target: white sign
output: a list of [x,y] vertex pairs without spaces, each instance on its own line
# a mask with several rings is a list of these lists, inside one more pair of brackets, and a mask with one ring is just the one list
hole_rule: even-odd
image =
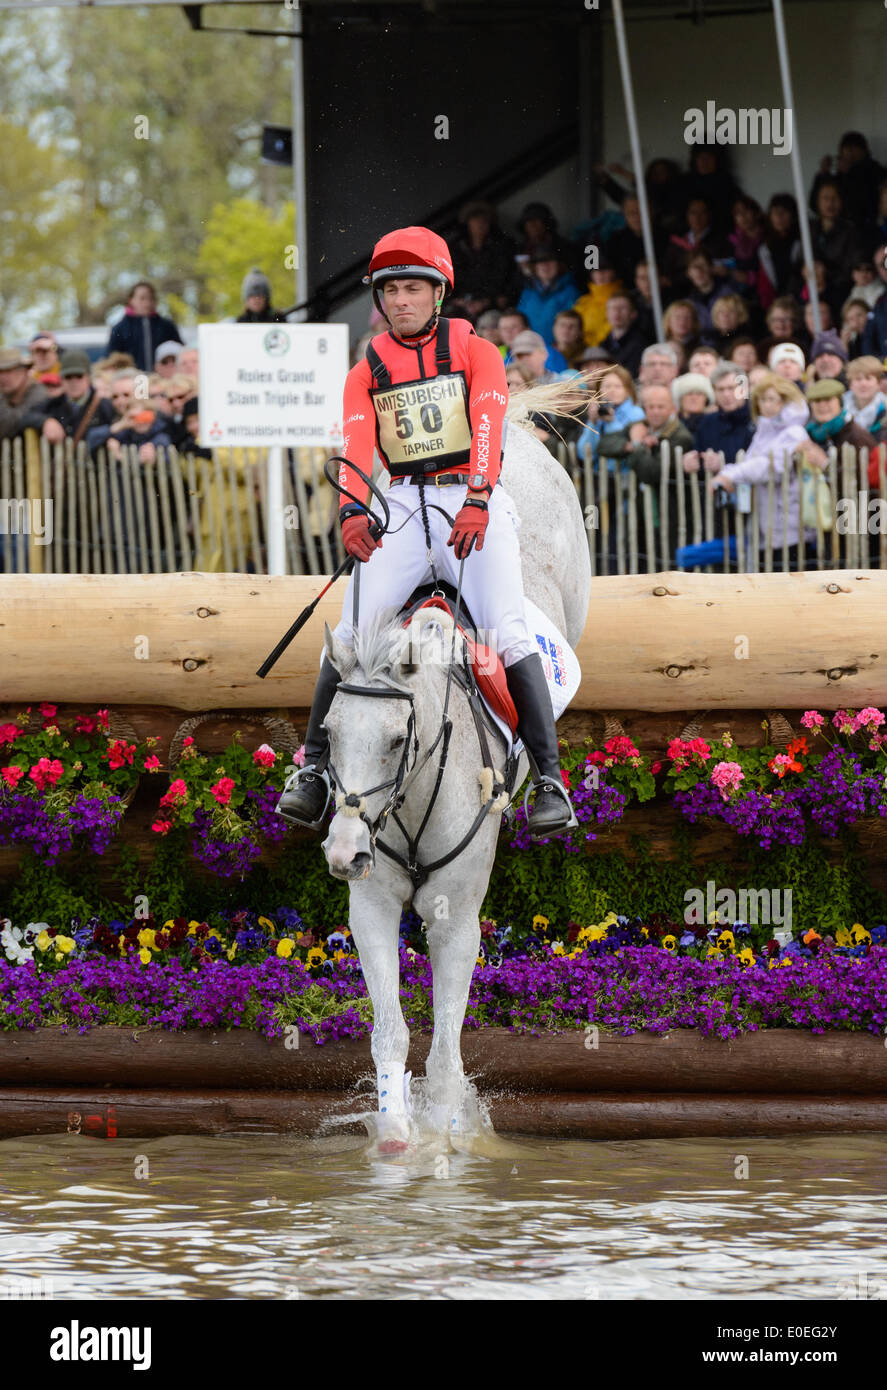
[[203,447],[229,446],[342,447],[342,390],[348,369],[349,334],[347,324],[221,324],[198,325],[200,442]]

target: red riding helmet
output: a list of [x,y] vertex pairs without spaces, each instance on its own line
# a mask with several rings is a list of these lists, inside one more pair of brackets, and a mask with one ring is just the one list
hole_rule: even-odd
[[369,272],[362,283],[372,285],[374,292],[384,280],[408,275],[432,280],[453,290],[454,286],[453,266],[447,244],[439,235],[424,227],[413,226],[396,230],[383,237],[376,243],[369,266]]

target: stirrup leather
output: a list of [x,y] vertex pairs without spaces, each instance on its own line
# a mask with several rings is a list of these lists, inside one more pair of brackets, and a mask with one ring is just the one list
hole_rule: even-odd
[[[332,789],[327,769],[318,770],[313,763],[294,770],[287,779],[274,811],[290,823],[314,830],[321,829],[332,797]],[[309,775],[320,779],[325,786],[326,794],[323,808],[315,821],[307,821],[288,813],[286,809],[282,809],[287,796],[297,788],[300,782]]]

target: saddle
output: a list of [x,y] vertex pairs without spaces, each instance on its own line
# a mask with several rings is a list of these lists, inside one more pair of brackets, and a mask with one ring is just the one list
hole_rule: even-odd
[[438,609],[450,615],[464,638],[473,674],[479,693],[493,715],[505,723],[514,737],[517,731],[518,715],[507,685],[505,669],[495,650],[477,639],[477,627],[462,598],[457,611],[455,588],[444,580],[436,585],[432,583],[419,586],[405,603],[400,612],[403,627],[408,626],[414,615],[421,610]]

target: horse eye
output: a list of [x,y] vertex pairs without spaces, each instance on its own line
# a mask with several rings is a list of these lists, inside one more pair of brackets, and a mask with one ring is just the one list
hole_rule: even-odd
[[390,745],[390,751],[393,751],[403,746],[405,742],[405,736],[401,735],[392,739]]

